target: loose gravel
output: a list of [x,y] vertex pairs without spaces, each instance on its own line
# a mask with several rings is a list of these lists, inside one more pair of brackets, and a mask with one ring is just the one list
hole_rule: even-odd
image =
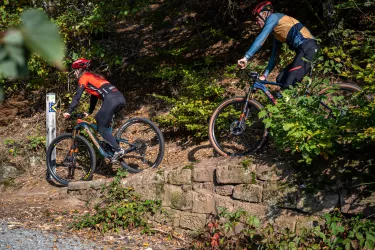
[[67,236],[60,233],[49,233],[37,230],[21,228],[13,228],[13,225],[8,225],[8,223],[0,220],[0,249],[9,249],[26,250],[30,249],[37,250],[65,249],[68,250],[78,250],[85,249],[83,250],[96,249],[105,249],[101,246],[98,246],[95,242],[91,242],[87,240],[83,240],[75,236]]

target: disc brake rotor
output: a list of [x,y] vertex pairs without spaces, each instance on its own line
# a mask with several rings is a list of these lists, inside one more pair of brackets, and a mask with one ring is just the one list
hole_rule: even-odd
[[231,124],[230,129],[232,134],[236,136],[240,135],[245,131],[246,125],[244,122],[236,121],[235,121]]

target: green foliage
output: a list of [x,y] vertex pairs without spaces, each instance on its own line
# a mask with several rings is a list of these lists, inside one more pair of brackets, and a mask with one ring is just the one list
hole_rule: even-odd
[[[279,229],[270,224],[260,227],[260,221],[258,217],[249,215],[244,210],[239,210],[231,213],[224,208],[220,208],[218,217],[208,223],[205,231],[201,233],[197,236],[197,240],[193,242],[192,249],[292,249],[373,249],[375,240],[375,224],[373,221],[364,219],[358,216],[350,219],[345,219],[342,214],[336,211],[331,214],[325,214],[323,223],[319,226],[312,228],[303,228],[296,232],[289,228]],[[239,227],[240,223],[243,226]]]
[[46,146],[46,137],[37,135],[38,136],[28,136],[28,137],[18,141],[9,138],[4,140],[4,145],[8,148],[8,152],[14,157],[21,154],[21,155],[31,151],[35,153],[39,150],[43,149],[44,150]]
[[[309,165],[316,156],[320,155],[326,158],[330,155],[340,151],[343,145],[348,144],[357,140],[363,143],[365,138],[360,138],[358,133],[369,127],[373,127],[374,123],[373,119],[363,119],[368,113],[363,110],[373,110],[370,106],[361,99],[361,93],[351,95],[344,98],[334,85],[332,87],[328,80],[316,80],[309,89],[309,96],[305,92],[305,88],[301,83],[298,87],[283,91],[281,99],[278,99],[276,105],[267,105],[264,110],[259,113],[260,118],[264,118],[264,122],[275,142],[281,150],[292,153],[300,153],[304,159],[301,160]],[[319,91],[328,87],[332,89],[319,96]],[[329,110],[325,109],[321,103],[329,106],[333,110],[331,115]],[[339,95],[335,95],[336,91]]]
[[202,138],[207,136],[207,121],[212,113],[213,109],[217,106],[218,102],[222,100],[222,94],[224,93],[224,89],[216,84],[212,78],[203,73],[200,74],[189,70],[183,70],[183,78],[181,82],[181,87],[177,90],[179,95],[175,97],[170,97],[157,95],[153,95],[165,101],[169,104],[173,106],[168,114],[156,117],[156,121],[162,126],[166,126],[175,130],[188,131],[198,138]]
[[370,87],[374,92],[375,73],[374,69],[375,63],[375,32],[371,31],[358,32],[348,29],[336,31],[339,36],[343,38],[343,41],[341,45],[329,47],[324,47],[318,61],[317,68],[319,73],[333,73],[345,78],[352,79]]
[[44,136],[29,136],[27,137],[28,141],[28,147],[32,150],[38,150],[46,147],[46,137]]
[[110,231],[119,232],[120,229],[142,227],[144,232],[148,231],[149,229],[147,222],[147,214],[153,214],[160,210],[161,202],[150,200],[141,201],[139,195],[135,193],[133,188],[129,187],[123,187],[121,184],[121,179],[127,176],[127,172],[118,170],[115,178],[107,187],[103,187],[102,192],[106,198],[101,203],[96,205],[94,214],[90,214],[88,213],[81,217],[76,219],[72,226],[76,229],[88,228],[92,228],[103,233]]
[[27,64],[30,52],[36,52],[49,62],[63,69],[62,60],[64,53],[64,48],[56,25],[50,22],[44,12],[37,10],[29,10],[22,13],[21,18],[21,25],[19,29],[10,29],[5,35],[0,50],[0,72],[7,77],[13,78],[18,77],[25,77],[27,74]]
[[18,153],[20,147],[21,146],[12,139],[5,139],[4,141],[4,145],[8,148],[8,152],[14,157],[16,157]]

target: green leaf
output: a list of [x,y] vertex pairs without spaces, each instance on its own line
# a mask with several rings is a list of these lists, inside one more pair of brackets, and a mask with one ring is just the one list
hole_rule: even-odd
[[260,111],[258,115],[260,117],[258,118],[263,118],[267,116],[267,112],[265,110],[261,110],[263,111]]
[[5,44],[9,44],[21,46],[23,45],[23,40],[22,33],[18,30],[8,30],[3,40]]
[[342,226],[340,226],[337,228],[338,232],[342,232],[341,233],[345,231],[345,228]]
[[4,74],[5,76],[10,78],[14,78],[18,76],[17,73],[17,67],[15,62],[10,60],[8,60],[0,63],[0,72]]
[[293,123],[287,123],[286,125],[285,123],[283,127],[284,131],[288,131],[296,125]]
[[4,60],[7,55],[7,51],[3,48],[0,47],[0,62],[1,60],[2,62],[3,58]]
[[11,45],[6,45],[5,48],[6,52],[7,51],[10,58],[11,59],[17,64],[21,66],[25,65],[26,60],[24,50],[22,47]]
[[366,240],[365,245],[365,247],[369,250],[373,250],[374,249],[374,245],[375,245],[373,241],[371,240]]
[[21,16],[22,24],[21,28],[25,43],[28,48],[32,51],[37,53],[41,56],[47,61],[55,65],[60,69],[64,69],[63,60],[65,53],[65,49],[63,44],[62,39],[59,34],[57,25],[51,22],[43,11],[33,9],[24,12]]
[[369,233],[366,233],[366,240],[370,240],[374,242],[375,242],[375,236]]

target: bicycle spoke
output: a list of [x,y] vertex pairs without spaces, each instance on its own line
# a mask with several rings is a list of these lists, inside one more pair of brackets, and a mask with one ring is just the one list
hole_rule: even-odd
[[264,142],[265,128],[263,122],[258,117],[258,109],[253,106],[250,102],[246,112],[247,116],[244,123],[240,121],[242,110],[244,106],[243,99],[237,98],[239,99],[234,98],[229,100],[221,106],[214,113],[213,117],[210,122],[210,129],[211,133],[209,134],[211,143],[216,146],[215,149],[227,155],[240,155],[247,154],[257,149]]
[[118,141],[120,142],[120,146],[127,152],[123,158],[126,164],[125,168],[127,168],[131,172],[139,172],[148,168],[157,167],[160,163],[164,154],[164,140],[160,131],[150,120],[143,118],[133,118],[123,125],[117,133]]
[[85,180],[90,179],[95,169],[96,162],[95,159],[95,153],[91,146],[90,149],[89,143],[83,137],[79,137],[73,138],[71,134],[64,134],[55,139],[55,141],[51,144],[51,148],[49,148],[47,154],[50,154],[50,152],[55,151],[55,159],[53,162],[49,160],[51,156],[47,156],[48,166],[54,178],[62,184],[65,185],[72,181]]

